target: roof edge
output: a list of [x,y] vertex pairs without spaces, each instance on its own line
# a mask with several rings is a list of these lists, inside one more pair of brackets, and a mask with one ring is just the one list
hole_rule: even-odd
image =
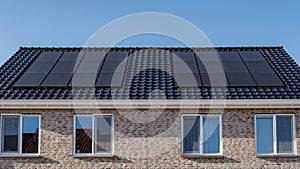
[[243,99],[231,100],[217,99],[209,100],[193,99],[171,100],[151,99],[153,100],[129,100],[125,99],[121,100],[67,100],[26,100],[19,100],[0,100],[0,107],[3,109],[150,109],[214,109],[277,109],[287,109],[300,108],[300,99]]

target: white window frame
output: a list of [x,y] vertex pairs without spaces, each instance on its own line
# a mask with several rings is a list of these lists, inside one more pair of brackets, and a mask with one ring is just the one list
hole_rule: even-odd
[[[282,157],[289,156],[296,156],[297,152],[296,148],[296,132],[295,115],[293,114],[255,114],[254,122],[255,132],[255,153],[257,157],[277,156],[284,156]],[[292,129],[293,139],[292,143],[293,147],[293,152],[289,153],[277,153],[277,141],[276,126],[277,128],[276,117],[279,116],[292,116]],[[273,153],[265,154],[258,154],[257,151],[257,121],[256,123],[257,118],[268,118],[266,117],[272,118],[273,122]]]
[[[40,155],[41,137],[41,115],[37,114],[1,114],[0,121],[0,157],[39,157]],[[18,143],[18,153],[16,152],[2,152],[2,140],[3,142],[2,133],[2,127],[3,116],[19,116],[19,124]],[[23,117],[38,117],[39,121],[39,125],[38,148],[38,153],[22,153],[23,135]]]
[[[182,114],[181,117],[181,155],[184,157],[202,157],[200,156],[207,157],[222,157],[223,155],[223,148],[222,129],[222,115],[218,114]],[[212,118],[219,118],[220,124],[219,123],[220,131],[219,135],[220,139],[220,146],[219,153],[213,153],[211,154],[203,153],[203,129],[202,125],[203,121],[203,117]],[[183,147],[184,147],[183,144],[184,136],[183,129],[184,117],[200,117],[200,135],[200,139],[199,143],[200,153],[185,153]]]
[[[73,156],[76,157],[113,157],[114,151],[114,115],[112,114],[76,114],[75,116],[74,114],[73,125]],[[103,152],[99,153],[95,152],[95,124],[95,117],[97,117],[98,116],[110,116],[112,121],[111,124],[111,152]],[[76,153],[76,117],[91,117],[92,119],[92,153]]]

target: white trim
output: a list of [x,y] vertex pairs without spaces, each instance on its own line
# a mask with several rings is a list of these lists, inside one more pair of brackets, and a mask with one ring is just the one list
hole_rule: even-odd
[[[74,118],[73,131],[73,157],[113,157],[114,151],[114,115],[112,114],[75,114],[73,118]],[[76,117],[79,117],[91,117],[92,119],[92,153],[76,153]],[[110,116],[111,118],[111,152],[101,152],[99,153],[95,152],[95,133],[96,123],[95,117],[97,116]]]
[[[296,130],[295,119],[295,115],[293,114],[255,114],[254,118],[255,136],[255,151],[256,157],[275,157],[273,156],[280,157],[292,157],[297,155],[297,151],[296,146],[297,148],[296,141]],[[293,147],[293,152],[291,153],[277,153],[277,136],[276,129],[277,125],[276,118],[278,116],[292,116],[292,131],[293,139],[292,143]],[[273,153],[267,154],[258,154],[257,151],[257,124],[256,119],[261,117],[262,118],[268,118],[266,117],[272,118],[273,128]]]
[[198,109],[217,108],[223,109],[224,108],[238,108],[242,109],[257,108],[300,108],[300,99],[235,99],[237,100],[229,99],[228,100],[222,99],[193,99],[163,100],[159,99],[145,100],[132,100],[124,99],[102,100],[70,100],[57,100],[23,100],[25,99],[19,100],[0,100],[0,108],[5,109],[107,109],[116,108],[120,109],[139,108],[146,108],[159,109],[163,108],[176,109],[180,108],[183,109],[189,109],[194,108]]
[[[222,115],[218,114],[182,114],[181,117],[181,155],[184,157],[221,157],[223,156],[223,152],[222,129]],[[218,118],[219,120],[219,124],[220,132],[219,130],[220,142],[219,153],[208,154],[204,154],[203,151],[203,117],[214,118]],[[183,126],[184,117],[199,117],[200,123],[199,125],[200,129],[199,148],[200,148],[199,153],[184,153],[183,147],[184,133],[183,134],[184,128],[183,130],[184,124]]]
[[[0,157],[39,157],[40,155],[41,134],[41,115],[39,114],[7,114],[3,113],[2,115],[1,113],[0,124],[0,145]],[[18,116],[19,123],[17,124],[19,125],[18,128],[19,132],[18,133],[18,152],[2,152],[1,147],[2,149],[2,144],[3,140],[2,133],[3,126],[2,125],[3,116]],[[38,127],[39,127],[38,134],[38,153],[22,153],[23,139],[22,141],[23,129],[23,117],[38,117],[39,122]]]

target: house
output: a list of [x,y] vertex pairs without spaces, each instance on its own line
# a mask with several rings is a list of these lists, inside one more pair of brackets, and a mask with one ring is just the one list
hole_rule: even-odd
[[204,168],[300,168],[300,112],[300,68],[281,46],[273,47],[229,47],[207,48],[64,48],[21,48],[6,62],[0,67],[0,104],[1,108],[0,151],[0,168]]

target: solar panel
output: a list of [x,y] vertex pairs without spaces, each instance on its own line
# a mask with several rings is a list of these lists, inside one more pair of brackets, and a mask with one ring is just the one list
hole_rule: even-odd
[[[176,61],[178,60],[181,61],[195,62],[195,59],[194,52],[173,52],[173,56],[175,62]],[[176,57],[174,57],[174,56],[178,56]]]
[[127,62],[113,61],[108,61],[110,62],[105,61],[102,67],[101,72],[102,73],[110,73],[119,72],[123,72],[125,71]]
[[83,52],[64,52],[59,61],[81,61],[81,60],[85,53]]
[[246,64],[248,68],[251,73],[274,73],[274,71],[269,64],[265,61],[261,62],[256,62],[257,61],[253,62],[245,62],[245,64]]
[[51,61],[56,62],[60,57],[62,53],[63,52],[42,52],[38,57],[36,60],[37,61]]
[[108,61],[121,61],[125,59],[126,57],[127,59],[128,53],[129,52],[108,52],[105,60]]
[[227,62],[222,62],[223,66],[225,72],[246,72],[247,74],[248,70],[244,63],[240,61],[225,61]]
[[40,86],[45,87],[57,86],[60,87],[66,87],[72,76],[72,74],[70,73],[50,73],[43,82]]
[[195,52],[196,56],[197,62],[210,61],[219,61],[219,56],[217,52],[210,51],[208,52]]
[[283,83],[275,73],[253,73],[252,75],[258,86],[284,86],[284,84]]
[[19,87],[21,86],[26,87],[31,86],[36,87],[40,85],[45,77],[46,77],[47,74],[45,73],[26,73],[22,75],[17,81],[14,85],[14,86]]
[[225,74],[221,73],[212,73],[208,74],[206,73],[202,73],[204,74],[200,74],[203,86],[206,87],[224,87],[228,86],[228,84]]
[[198,67],[197,66],[195,62],[189,62],[185,61],[187,62],[181,61],[183,62],[173,62],[174,68],[174,72],[177,73],[188,73],[190,72],[195,73],[199,73]]
[[55,62],[49,61],[35,61],[28,69],[26,72],[29,73],[40,73],[44,72],[45,73],[49,72],[55,64]]
[[93,87],[95,83],[97,76],[97,74],[93,73],[75,73],[72,78],[68,85],[70,87]]
[[240,56],[241,56],[244,61],[265,61],[265,59],[259,51],[239,51]]
[[239,56],[238,52],[228,51],[221,51],[223,52],[218,52],[218,54],[220,58],[221,61],[242,61],[241,57]]
[[176,82],[179,87],[195,87],[202,86],[202,84],[200,76],[198,73],[193,73],[195,74],[189,73],[176,73],[175,75],[174,73],[174,78]]
[[197,61],[198,66],[200,74],[201,73],[219,73],[224,72],[224,68],[223,67],[222,62],[218,61]]
[[99,68],[101,68],[102,64],[101,60],[97,60],[93,61],[84,61],[80,62],[80,65],[79,63],[77,70],[76,68],[76,73],[97,73],[99,72]]
[[78,62],[74,61],[61,61],[57,62],[57,63],[52,70],[51,73],[71,73],[75,71],[77,66],[78,66]]
[[82,60],[83,61],[100,61],[104,60],[105,56],[107,52],[86,52]]
[[256,84],[252,77],[250,73],[242,72],[244,73],[238,72],[228,72],[230,73],[226,73],[226,77],[227,77],[229,84],[229,86],[235,87],[240,86],[256,86]]
[[124,74],[120,73],[114,73],[116,74],[110,73],[103,73],[99,74],[99,75],[95,84],[95,87],[118,87],[122,86],[122,85]]

